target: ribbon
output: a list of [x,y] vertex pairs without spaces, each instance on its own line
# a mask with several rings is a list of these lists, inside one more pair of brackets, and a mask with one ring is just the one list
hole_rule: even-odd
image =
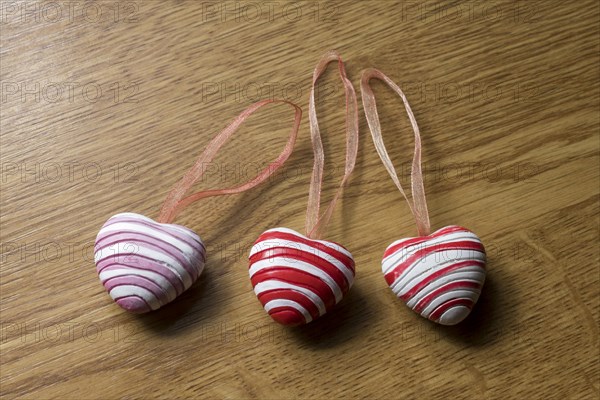
[[[361,92],[363,105],[365,114],[377,152],[390,176],[403,196],[406,200],[413,215],[417,226],[418,232],[420,236],[426,236],[430,234],[430,223],[425,195],[421,166],[421,142],[419,129],[415,117],[405,96],[401,89],[389,78],[377,69],[368,69],[362,72],[361,81]],[[382,81],[401,97],[408,115],[414,132],[415,142],[415,146],[411,172],[411,185],[413,202],[411,203],[402,187],[385,147],[382,136],[380,123],[376,106],[375,97],[369,83],[370,79],[378,79]]]
[[[171,223],[179,212],[192,203],[204,198],[223,195],[240,193],[253,188],[267,179],[283,165],[292,152],[296,139],[301,119],[302,111],[300,107],[288,101],[267,99],[254,103],[245,110],[227,127],[214,137],[194,164],[183,177],[172,189],[168,195],[161,209],[158,222],[165,223]],[[218,151],[248,117],[260,108],[271,103],[286,103],[295,109],[294,124],[284,149],[277,158],[254,178],[241,186],[231,188],[208,190],[195,193],[184,198],[185,194],[204,175],[205,165],[213,160]]]
[[[330,219],[336,204],[340,198],[349,177],[354,168],[357,156],[358,146],[358,108],[355,90],[352,84],[346,75],[344,64],[339,54],[335,51],[328,51],[320,60],[314,70],[311,90],[309,100],[309,115],[311,138],[314,156],[314,163],[309,192],[306,220],[306,228],[307,236],[311,238],[319,238],[323,232]],[[321,194],[324,164],[324,153],[315,107],[315,86],[317,81],[326,69],[329,63],[337,60],[341,80],[344,86],[346,102],[346,154],[344,175],[342,181],[329,205],[323,215],[319,216]]]

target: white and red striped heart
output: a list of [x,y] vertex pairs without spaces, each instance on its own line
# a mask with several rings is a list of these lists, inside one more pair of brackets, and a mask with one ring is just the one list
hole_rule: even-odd
[[391,244],[385,251],[382,263],[382,271],[393,292],[411,308],[422,316],[443,325],[454,325],[466,318],[479,297],[486,275],[486,256],[484,247],[477,235],[465,228],[458,226],[448,226],[437,231],[428,236],[402,239]]
[[114,301],[125,310],[136,313],[143,313],[157,309],[172,301],[194,283],[202,272],[205,262],[205,248],[199,236],[191,230],[180,225],[159,223],[142,215],[133,213],[121,213],[110,218],[103,226],[97,236],[95,244],[95,261],[100,280]]
[[292,326],[308,323],[329,311],[343,298],[353,284],[355,274],[353,257],[346,248],[333,242],[310,239],[290,229],[284,228],[266,230],[255,242],[249,257],[249,273],[255,293],[269,315],[279,323]]

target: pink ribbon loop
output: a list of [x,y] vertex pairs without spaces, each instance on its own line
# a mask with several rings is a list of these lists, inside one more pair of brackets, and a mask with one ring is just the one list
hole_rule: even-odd
[[[426,236],[430,234],[430,223],[422,175],[421,164],[421,142],[419,129],[416,120],[406,97],[400,88],[389,78],[380,71],[375,69],[368,69],[362,72],[361,81],[361,92],[364,111],[376,150],[386,169],[399,190],[406,200],[413,215],[417,226],[418,232],[420,236]],[[412,204],[403,189],[394,167],[390,159],[383,141],[380,123],[374,94],[369,84],[370,79],[378,79],[382,81],[401,97],[402,100],[414,131],[415,145],[411,174],[411,185],[413,201]]]
[[[254,103],[245,110],[227,127],[214,137],[194,164],[183,177],[172,189],[168,195],[161,209],[158,222],[171,223],[181,210],[194,202],[207,197],[240,193],[255,187],[267,179],[281,167],[291,154],[297,137],[302,114],[301,108],[295,104],[287,101],[267,99]],[[231,188],[208,190],[195,193],[184,198],[185,194],[205,174],[205,166],[213,160],[219,150],[249,116],[262,107],[272,103],[282,103],[290,105],[295,111],[293,127],[283,151],[277,158],[254,178],[241,186]]]
[[[307,236],[313,238],[319,238],[328,224],[334,209],[341,195],[350,175],[354,168],[357,156],[358,148],[359,131],[357,98],[353,85],[347,77],[344,65],[340,55],[335,51],[328,51],[320,60],[314,70],[309,102],[309,114],[311,138],[314,155],[314,163],[309,192],[306,220],[306,228]],[[332,61],[337,61],[341,79],[344,86],[346,102],[346,154],[344,175],[342,181],[329,205],[323,215],[319,216],[324,163],[324,154],[315,106],[315,89],[316,83],[327,67]]]

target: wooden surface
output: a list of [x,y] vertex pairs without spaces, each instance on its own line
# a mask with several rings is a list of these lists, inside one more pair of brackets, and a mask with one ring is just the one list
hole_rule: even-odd
[[[599,277],[598,273],[599,115],[599,6],[597,1],[399,3],[390,1],[339,2],[241,2],[151,1],[71,3],[2,1],[1,50],[2,253],[1,288],[1,398],[56,399],[217,398],[595,399],[599,397]],[[155,218],[169,189],[197,157],[210,138],[252,102],[264,97],[284,97],[306,107],[312,70],[321,54],[332,48],[340,50],[357,90],[361,69],[376,66],[405,88],[423,135],[426,187],[433,228],[459,223],[477,232],[488,248],[489,273],[481,299],[469,319],[454,328],[435,326],[407,309],[390,291],[380,273],[381,254],[391,241],[417,233],[409,211],[375,153],[361,109],[361,142],[356,170],[326,236],[347,246],[356,257],[357,277],[353,289],[331,314],[300,329],[284,329],[269,319],[252,292],[247,272],[247,255],[254,240],[264,230],[281,225],[302,231],[312,159],[306,111],[295,151],[281,174],[246,194],[202,201],[185,210],[176,221],[197,231],[208,245],[208,264],[200,281],[176,302],[147,316],[129,315],[115,306],[98,281],[92,258],[93,241],[100,226],[116,212],[133,211]],[[287,108],[274,105],[252,117],[220,154],[201,187],[222,187],[241,183],[280,152],[293,117]],[[325,200],[329,200],[343,172],[343,90],[332,67],[319,85],[318,108],[327,154]],[[413,142],[400,100],[380,84],[374,84],[388,149],[406,183]]]

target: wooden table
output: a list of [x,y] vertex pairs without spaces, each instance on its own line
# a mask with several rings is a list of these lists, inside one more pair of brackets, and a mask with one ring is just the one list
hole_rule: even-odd
[[[56,399],[218,398],[594,399],[599,397],[599,83],[599,5],[597,1],[392,2],[247,2],[154,1],[24,2],[1,1],[2,141],[1,398]],[[439,327],[415,314],[394,297],[380,273],[381,254],[391,241],[417,234],[409,210],[386,173],[374,149],[361,108],[359,154],[356,170],[327,231],[327,238],[346,245],[356,257],[356,284],[334,311],[304,327],[289,330],[270,320],[253,294],[247,271],[247,254],[258,235],[270,227],[285,226],[302,232],[312,160],[306,111],[312,71],[321,54],[333,47],[341,52],[357,91],[361,69],[377,66],[405,89],[421,128],[426,188],[433,227],[461,224],[480,234],[488,250],[488,278],[482,295],[471,316],[457,327]],[[208,199],[188,207],[176,221],[198,232],[208,246],[208,264],[199,282],[172,304],[143,316],[129,315],[114,304],[98,281],[93,261],[93,243],[100,226],[116,212],[133,211],[155,218],[167,193],[215,134],[251,103],[268,96],[298,102],[306,110],[295,151],[281,173],[258,188],[241,195]],[[284,106],[272,106],[251,117],[217,158],[198,188],[223,187],[242,183],[280,152],[291,123],[291,113]],[[344,170],[343,91],[333,65],[318,86],[318,111],[327,154],[324,201],[330,200]],[[375,82],[384,135],[403,182],[407,185],[413,138],[400,99]]]

